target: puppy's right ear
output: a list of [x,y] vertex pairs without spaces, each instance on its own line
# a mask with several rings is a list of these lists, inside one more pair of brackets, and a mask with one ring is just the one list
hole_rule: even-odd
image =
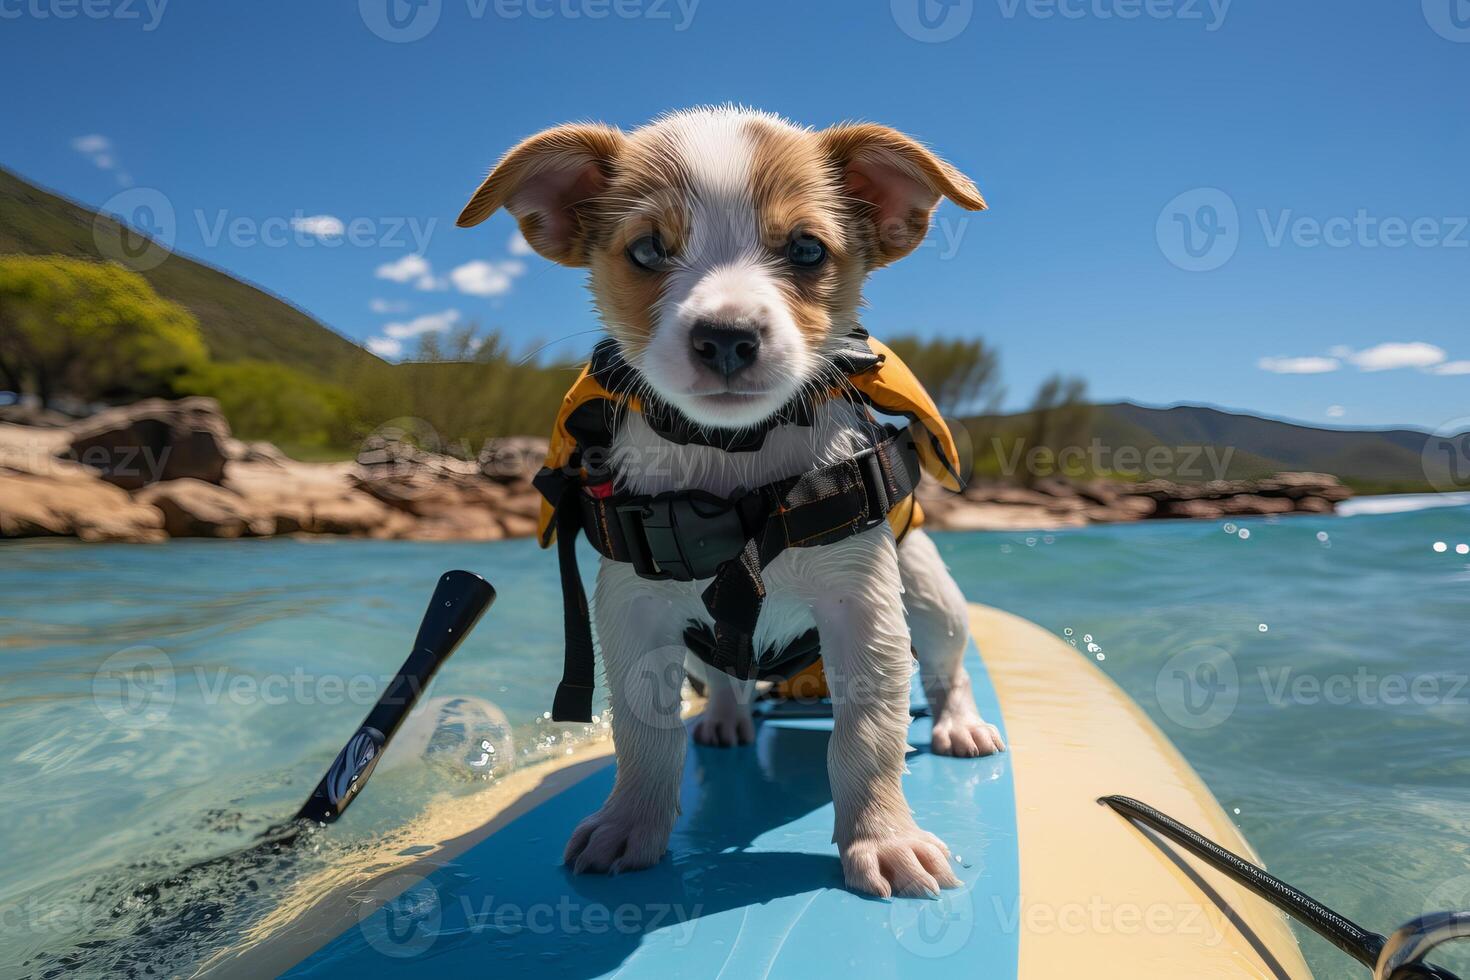
[[626,138],[619,129],[599,124],[571,124],[550,129],[533,136],[508,152],[492,170],[460,214],[457,223],[461,228],[477,225],[503,206],[515,217],[527,242],[542,256],[568,266],[586,266],[590,204],[607,186],[613,164],[625,146]]

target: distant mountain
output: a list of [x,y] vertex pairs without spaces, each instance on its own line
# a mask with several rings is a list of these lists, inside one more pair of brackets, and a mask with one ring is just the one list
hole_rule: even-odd
[[[375,356],[286,301],[219,270],[176,253],[155,268],[141,271],[159,294],[189,308],[199,320],[204,338],[214,359],[226,361],[248,358],[283,363],[320,377],[335,377],[342,367],[366,360],[377,360]],[[101,221],[108,234],[117,235],[117,224],[83,206],[39,188],[0,167],[0,253],[54,254],[93,259],[103,258],[94,226]]]
[[[1337,429],[1319,428],[1200,406],[1150,407],[1123,402],[1092,406],[1088,441],[1096,439],[1106,454],[1103,462],[1116,461],[1120,448],[1144,456],[1157,448],[1159,460],[1172,460],[1171,466],[1190,466],[1200,472],[1151,472],[1147,474],[1189,481],[1217,478],[1250,479],[1284,471],[1306,471],[1333,474],[1362,492],[1406,492],[1433,489],[1425,472],[1424,449],[1432,434],[1412,429]],[[1029,412],[996,420],[1023,427],[1030,419]]]

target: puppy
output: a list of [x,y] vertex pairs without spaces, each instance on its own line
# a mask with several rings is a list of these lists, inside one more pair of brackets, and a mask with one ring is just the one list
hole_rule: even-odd
[[[606,328],[650,392],[705,431],[739,430],[760,424],[813,388],[833,344],[856,327],[864,277],[918,247],[941,196],[973,211],[986,205],[971,181],[911,138],[880,125],[848,124],[816,132],[744,107],[677,111],[631,133],[595,123],[556,126],[517,145],[502,159],[463,211],[459,224],[475,225],[503,206],[516,218],[528,243],[546,259],[589,270],[590,291]],[[878,896],[931,895],[956,884],[944,843],[916,825],[902,792],[912,662],[916,654],[933,716],[932,750],[941,755],[973,757],[1004,750],[999,734],[976,710],[962,659],[968,633],[967,603],[923,531],[910,532],[898,547],[887,524],[826,546],[785,550],[763,573],[767,593],[755,634],[755,650],[776,649],[816,626],[836,712],[828,757],[837,842],[848,887]],[[648,868],[664,855],[676,816],[685,744],[683,727],[657,722],[680,697],[688,621],[711,622],[700,596],[705,584],[641,579],[628,564],[603,559],[591,607],[610,694],[619,770],[610,797],[573,834],[564,856],[578,874]],[[612,444],[611,467],[620,487],[647,494],[694,488],[725,496],[850,457],[864,444],[856,408],[845,399],[813,400],[811,423],[772,428],[759,452],[725,452],[716,445],[674,444],[652,431],[640,413],[630,412]],[[690,659],[689,669],[703,676],[710,700],[693,736],[706,745],[750,742],[752,686]]]

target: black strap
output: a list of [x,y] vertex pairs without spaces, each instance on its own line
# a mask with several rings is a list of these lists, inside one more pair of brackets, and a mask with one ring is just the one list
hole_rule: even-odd
[[[563,678],[557,689],[552,714],[554,721],[590,722],[595,680],[595,660],[588,603],[576,562],[575,539],[584,529],[596,551],[610,560],[632,563],[641,576],[695,580],[711,574],[698,559],[702,548],[713,547],[716,553],[702,555],[714,574],[701,599],[714,621],[712,641],[688,644],[705,662],[741,680],[758,676],[753,639],[765,596],[764,569],[787,548],[817,546],[842,540],[885,523],[889,511],[913,493],[921,472],[910,429],[891,430],[870,449],[851,458],[753,490],[710,513],[711,496],[696,490],[653,497],[611,492],[607,484],[592,490],[573,481],[556,485],[556,535],[564,604],[565,657]],[[684,517],[658,524],[656,539],[642,523],[648,514],[675,512]],[[672,556],[661,563],[659,549]]]
[[578,502],[579,488],[573,487],[562,495],[556,510],[557,549],[563,597],[565,645],[563,677],[556,690],[551,719],[560,722],[590,722],[595,680],[595,663],[589,606],[576,562],[576,537],[581,528],[581,510]]

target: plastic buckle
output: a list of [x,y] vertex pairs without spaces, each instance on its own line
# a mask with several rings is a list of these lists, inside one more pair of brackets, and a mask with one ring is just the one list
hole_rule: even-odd
[[889,499],[887,479],[876,447],[858,454],[854,459],[858,466],[868,502],[868,519],[863,525],[864,529],[873,527],[887,520],[887,516],[892,503]]
[[635,571],[641,577],[656,580],[692,581],[713,576],[724,562],[737,554],[744,545],[746,536],[738,510],[726,500],[687,493],[678,493],[618,507],[618,513]]

